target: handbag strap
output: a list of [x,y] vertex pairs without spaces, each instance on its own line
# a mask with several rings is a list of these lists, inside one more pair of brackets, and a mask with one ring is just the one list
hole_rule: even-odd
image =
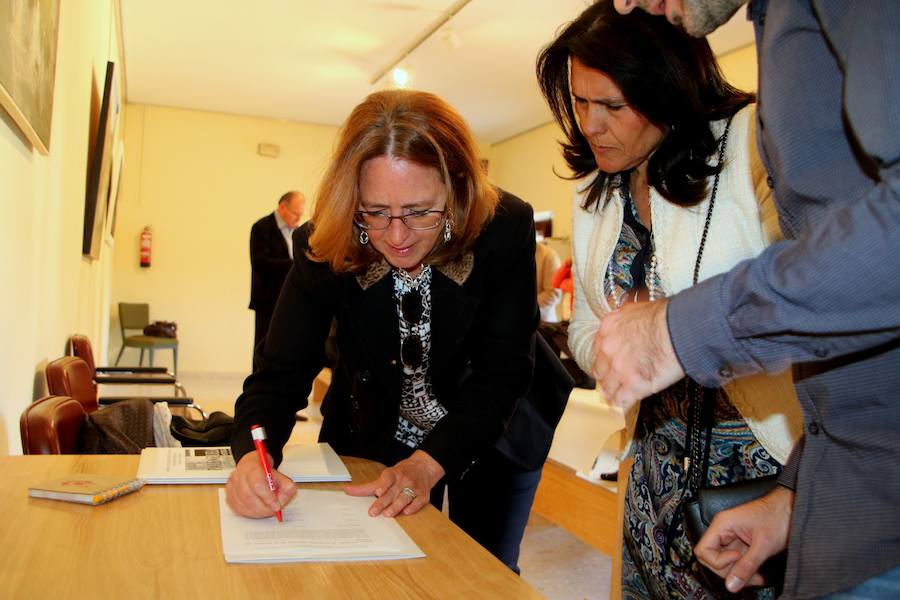
[[[693,499],[700,488],[704,487],[707,479],[708,461],[712,428],[714,424],[714,410],[717,391],[703,387],[692,379],[686,378],[688,388],[693,388],[689,414],[690,418],[686,438],[688,446],[690,463],[688,469],[687,485],[688,497]],[[697,285],[703,253],[708,235],[719,182],[719,176],[724,166],[724,155],[732,118],[728,119],[724,130],[718,157],[718,170],[715,177],[693,272],[692,285]]]
[[[692,379],[684,378],[685,394],[690,399],[689,416],[685,440],[688,460],[684,486],[677,508],[667,529],[665,555],[670,556],[670,551],[679,519],[686,502],[696,497],[698,490],[706,485],[712,426],[713,428],[716,390],[703,387]],[[710,227],[721,172],[724,166],[724,156],[732,118],[728,118],[720,143],[717,167],[694,267],[692,281],[693,286],[698,283],[701,263]]]

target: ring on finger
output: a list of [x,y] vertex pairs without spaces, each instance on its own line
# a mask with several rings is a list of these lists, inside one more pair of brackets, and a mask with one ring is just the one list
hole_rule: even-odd
[[408,497],[411,503],[413,501],[418,497],[416,493],[411,487],[405,487],[401,489],[400,493]]

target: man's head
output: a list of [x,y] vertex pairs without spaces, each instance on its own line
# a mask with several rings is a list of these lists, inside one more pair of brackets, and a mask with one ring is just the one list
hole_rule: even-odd
[[614,0],[615,7],[621,14],[627,14],[635,8],[639,8],[651,14],[664,15],[673,24],[684,29],[689,34],[696,37],[705,36],[729,20],[741,5],[745,4],[747,0]]
[[280,216],[289,226],[293,228],[299,225],[304,213],[305,201],[303,194],[297,191],[290,191],[283,195],[279,200],[277,209]]

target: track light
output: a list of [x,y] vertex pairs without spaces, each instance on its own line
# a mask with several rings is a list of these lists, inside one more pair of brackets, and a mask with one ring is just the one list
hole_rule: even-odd
[[402,63],[395,66],[391,73],[391,78],[394,84],[395,85],[400,88],[407,88],[409,87],[413,77],[413,70],[408,61]]
[[[370,80],[370,84],[375,84],[389,73],[393,74],[403,61],[407,60],[410,54],[439,30],[455,15],[467,5],[472,0],[458,0],[449,8],[426,30],[415,39],[405,48],[386,66],[378,71]],[[459,36],[452,29],[448,29],[453,39],[448,40],[446,31],[443,35],[445,43],[449,46],[454,47],[459,44]],[[411,78],[408,78],[405,85],[400,86],[405,87],[409,85]]]

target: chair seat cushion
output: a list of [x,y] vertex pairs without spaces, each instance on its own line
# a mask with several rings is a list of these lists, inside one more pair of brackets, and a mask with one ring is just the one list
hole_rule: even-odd
[[178,340],[175,338],[168,338],[139,335],[134,336],[127,336],[124,340],[124,344],[131,347],[154,348],[161,348],[178,347]]

